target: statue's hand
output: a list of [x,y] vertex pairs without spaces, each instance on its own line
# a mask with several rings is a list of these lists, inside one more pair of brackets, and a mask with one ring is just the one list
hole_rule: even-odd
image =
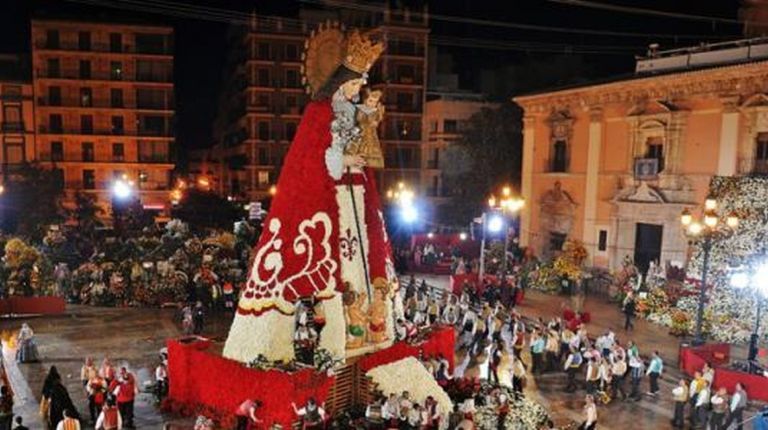
[[355,167],[360,168],[366,166],[366,161],[362,156],[358,155],[344,155],[343,161],[344,167]]

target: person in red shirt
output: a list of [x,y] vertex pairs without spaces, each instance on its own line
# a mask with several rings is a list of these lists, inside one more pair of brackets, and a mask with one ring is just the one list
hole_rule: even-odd
[[102,410],[95,425],[95,429],[100,430],[122,430],[123,426],[121,414],[115,404],[114,400],[110,399]]
[[133,418],[134,404],[135,397],[138,392],[138,388],[133,374],[129,373],[125,367],[121,367],[119,377],[110,385],[110,390],[117,400],[117,405],[124,422],[125,428],[134,428]]

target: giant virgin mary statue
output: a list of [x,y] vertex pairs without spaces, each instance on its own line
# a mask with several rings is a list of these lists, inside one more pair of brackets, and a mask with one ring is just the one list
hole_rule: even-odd
[[357,31],[346,33],[335,25],[325,25],[312,34],[307,43],[304,73],[312,98],[305,111],[285,161],[263,232],[256,246],[247,284],[240,298],[237,311],[224,350],[224,356],[244,363],[262,355],[273,361],[294,359],[294,335],[296,331],[299,302],[321,308],[326,320],[319,334],[319,345],[338,358],[344,358],[349,349],[371,345],[384,346],[394,338],[393,319],[401,313],[401,304],[396,304],[397,283],[373,173],[366,165],[363,157],[348,154],[347,149],[359,139],[360,129],[356,121],[356,111],[361,108],[358,92],[366,82],[367,73],[384,48]]

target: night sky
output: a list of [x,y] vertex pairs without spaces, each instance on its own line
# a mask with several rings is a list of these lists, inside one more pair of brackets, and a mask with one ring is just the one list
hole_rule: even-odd
[[[661,43],[661,49],[695,45],[702,41],[713,41],[740,37],[741,27],[729,21],[738,18],[738,1],[661,0],[591,0],[582,2],[591,5],[612,5],[638,7],[648,10],[716,18],[716,20],[664,17],[635,10],[611,11],[569,4],[564,0],[474,0],[436,0],[428,3],[432,15],[431,35],[442,53],[452,53],[463,87],[480,91],[480,77],[483,70],[505,68],[514,70],[514,82],[499,91],[511,94],[491,94],[498,98],[551,86],[571,83],[631,72],[634,65],[634,55],[642,55],[650,42]],[[29,18],[35,14],[94,17],[106,20],[118,17],[171,25],[175,27],[176,49],[175,53],[178,145],[188,148],[206,146],[211,143],[210,127],[214,117],[226,46],[225,39],[226,24],[212,19],[215,11],[203,18],[195,8],[194,18],[138,11],[129,12],[94,5],[123,3],[119,0],[3,0],[0,4],[0,53],[29,53]],[[255,6],[258,13],[295,16],[301,2],[286,0],[195,0],[175,0],[175,7],[186,15],[191,9],[179,9],[179,4],[249,13]],[[567,29],[640,34],[631,36],[557,31]],[[517,24],[546,27],[542,29],[522,28]],[[651,35],[679,35],[678,40]]]

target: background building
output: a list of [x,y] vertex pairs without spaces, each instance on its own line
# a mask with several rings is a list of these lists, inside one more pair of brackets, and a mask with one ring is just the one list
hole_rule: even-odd
[[768,39],[719,44],[667,52],[656,52],[638,61],[636,75],[604,82],[514,98],[525,110],[522,191],[527,203],[522,215],[521,242],[544,254],[558,250],[567,237],[584,240],[594,265],[616,268],[625,256],[633,257],[642,269],[651,261],[684,263],[687,248],[678,217],[684,208],[698,209],[706,196],[712,175],[768,175]]
[[385,92],[386,115],[379,132],[384,151],[386,168],[378,175],[380,189],[385,190],[400,181],[406,181],[413,187],[420,190],[423,166],[422,148],[424,140],[423,122],[426,82],[428,21],[425,10],[392,9],[385,2],[368,5],[361,10],[331,10],[303,8],[298,19],[267,16],[253,16],[249,24],[232,28],[229,35],[229,53],[224,75],[218,114],[214,126],[214,145],[209,149],[196,151],[192,154],[189,169],[193,175],[201,175],[203,171],[216,172],[212,187],[220,194],[254,201],[267,197],[271,186],[276,183],[283,160],[297,128],[304,107],[309,100],[302,84],[301,66],[305,38],[321,21],[332,20],[342,22],[349,27],[375,28],[386,45],[386,49],[370,74],[370,82]]
[[173,83],[173,31],[171,27],[58,20],[34,19],[32,23],[32,47],[33,84],[35,97],[36,159],[46,166],[61,170],[64,179],[66,195],[65,204],[79,191],[95,193],[101,205],[108,207],[111,201],[110,188],[113,180],[124,176],[134,182],[144,208],[163,209],[168,203],[172,168],[174,100]]
[[23,58],[15,55],[0,55],[0,141],[2,145],[2,151],[0,151],[0,169],[4,180],[20,165],[35,159],[34,101],[33,94],[33,89],[28,77],[28,68]]

